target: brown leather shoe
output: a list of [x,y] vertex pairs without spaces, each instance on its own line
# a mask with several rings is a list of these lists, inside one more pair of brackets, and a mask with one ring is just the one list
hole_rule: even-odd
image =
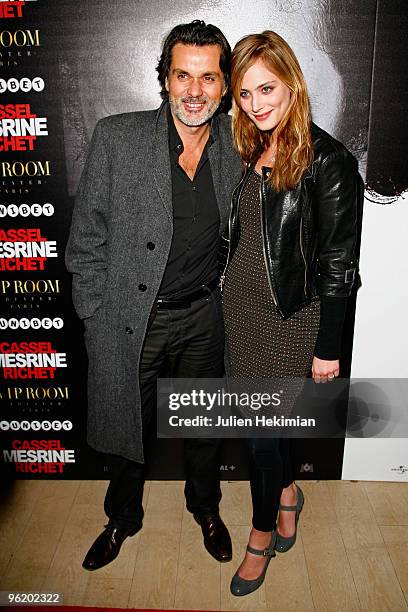
[[105,526],[105,530],[100,534],[92,545],[84,559],[82,566],[85,569],[91,571],[99,569],[113,561],[118,555],[122,544],[126,537],[134,535],[141,529],[142,525],[138,526],[135,530],[127,531],[109,524]]
[[199,515],[193,514],[194,518],[201,527],[204,538],[204,545],[210,555],[220,562],[229,562],[232,558],[232,545],[229,533],[219,514],[200,517]]

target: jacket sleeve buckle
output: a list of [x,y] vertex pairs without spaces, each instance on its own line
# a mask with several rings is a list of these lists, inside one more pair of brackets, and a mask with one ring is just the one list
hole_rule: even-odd
[[356,272],[355,268],[351,268],[351,269],[346,270],[345,275],[345,283],[353,283],[355,278],[355,272]]

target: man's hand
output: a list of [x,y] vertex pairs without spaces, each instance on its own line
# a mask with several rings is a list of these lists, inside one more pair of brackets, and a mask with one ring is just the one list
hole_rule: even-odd
[[314,356],[312,364],[312,377],[316,383],[325,383],[339,376],[339,360],[324,360]]

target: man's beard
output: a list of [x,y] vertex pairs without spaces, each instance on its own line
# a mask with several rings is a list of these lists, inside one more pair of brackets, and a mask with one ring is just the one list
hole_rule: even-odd
[[[209,100],[206,95],[196,98],[186,96],[180,98],[176,98],[169,95],[169,101],[170,107],[174,115],[185,125],[191,127],[195,127],[203,125],[209,121],[215,113],[220,105],[221,101]],[[195,103],[201,102],[206,104],[203,108],[202,112],[197,113],[197,116],[188,114],[184,111],[183,103]]]

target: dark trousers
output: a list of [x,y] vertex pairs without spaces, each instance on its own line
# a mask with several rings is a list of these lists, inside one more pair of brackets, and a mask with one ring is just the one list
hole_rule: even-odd
[[254,439],[247,439],[246,442],[249,458],[251,492],[253,508],[253,516],[252,523],[254,528],[261,531],[271,531],[275,529],[282,489],[290,485],[294,481],[290,449],[291,440],[287,438],[258,438]]
[[[113,475],[106,494],[104,507],[110,523],[131,531],[139,526],[143,518],[142,500],[146,466],[152,439],[156,437],[156,388],[157,378],[217,378],[223,376],[224,330],[220,293],[218,289],[208,292],[208,296],[193,302],[189,308],[158,310],[146,335],[140,365],[140,385],[142,404],[143,442],[146,462],[142,464],[117,456],[110,457]],[[221,440],[217,439],[185,439],[184,452],[186,475],[185,493],[187,508],[190,512],[203,516],[217,512],[221,495],[219,476],[219,453]]]

